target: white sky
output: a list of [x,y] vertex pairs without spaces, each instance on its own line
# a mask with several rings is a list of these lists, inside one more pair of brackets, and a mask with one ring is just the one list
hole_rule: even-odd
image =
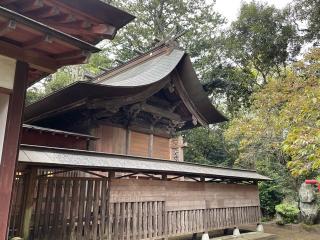
[[[215,7],[217,11],[225,17],[226,17],[229,22],[235,20],[239,12],[241,2],[249,2],[252,0],[216,0],[216,4]],[[293,0],[257,0],[260,2],[264,2],[275,5],[278,8],[282,8],[292,1]]]

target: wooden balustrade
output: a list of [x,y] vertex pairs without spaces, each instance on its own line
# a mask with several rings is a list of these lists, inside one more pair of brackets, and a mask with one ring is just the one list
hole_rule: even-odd
[[39,177],[34,188],[33,199],[31,207],[32,213],[30,221],[24,221],[22,212],[27,210],[21,208],[23,202],[24,177],[17,177],[14,193],[14,201],[11,221],[10,236],[18,236],[22,231],[22,222],[28,222],[29,235],[29,239],[42,239],[107,240],[165,239],[170,237],[218,229],[230,228],[241,224],[258,223],[260,219],[260,209],[258,205],[248,206],[214,208],[210,207],[197,209],[197,208],[181,209],[173,207],[163,200],[131,201],[111,201],[108,181],[104,178],[77,178],[55,177]]

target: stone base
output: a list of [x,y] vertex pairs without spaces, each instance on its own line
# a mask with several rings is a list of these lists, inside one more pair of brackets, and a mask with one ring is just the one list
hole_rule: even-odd
[[259,232],[251,232],[249,233],[244,233],[237,237],[232,236],[232,235],[215,238],[210,239],[213,240],[232,240],[236,239],[247,240],[274,240],[276,239],[276,235],[272,234],[263,233]]

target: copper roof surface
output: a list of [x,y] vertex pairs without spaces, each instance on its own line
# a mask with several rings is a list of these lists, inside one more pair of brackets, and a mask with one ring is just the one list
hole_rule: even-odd
[[64,149],[24,145],[20,147],[19,162],[21,164],[25,164],[39,166],[63,168],[64,167],[71,167],[74,169],[105,170],[110,170],[126,172],[139,172],[159,174],[175,174],[184,176],[203,177],[222,179],[245,180],[271,180],[267,177],[259,174],[256,171],[239,169],[225,168],[182,162],[146,158],[130,156],[101,153],[87,151]]
[[[111,99],[125,97],[143,92],[152,87],[159,86],[159,90],[171,81],[172,74],[177,76],[174,84],[182,100],[186,105],[190,113],[203,125],[225,121],[226,119],[223,115],[216,110],[209,99],[196,75],[189,57],[183,50],[163,46],[141,56],[108,72],[99,75],[91,81],[83,82],[77,82],[58,91],[26,107],[25,115],[25,119],[28,123],[45,119],[54,115],[61,113],[59,109],[68,109],[64,106],[78,105],[85,105],[87,99],[94,98],[104,98]],[[151,93],[146,98],[151,96],[155,93]]]
[[[154,57],[150,55],[150,59],[130,68],[125,69],[120,71],[113,71],[105,75],[106,76],[97,77],[93,82],[108,86],[131,87],[135,87],[142,86],[155,83],[163,79],[171,73],[181,60],[185,54],[185,51],[174,49],[170,52],[164,52]],[[125,66],[122,67],[125,68]]]

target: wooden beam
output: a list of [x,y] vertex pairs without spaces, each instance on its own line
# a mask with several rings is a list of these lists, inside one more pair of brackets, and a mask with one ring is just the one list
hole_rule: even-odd
[[17,61],[16,66],[14,81],[13,93],[10,96],[5,134],[3,146],[2,159],[0,165],[0,239],[7,239],[7,234],[9,222],[11,199],[12,192],[18,155],[18,151],[20,139],[20,133],[22,122],[24,105],[25,101],[26,86],[28,78],[28,72],[29,68],[27,63],[19,61]]
[[36,47],[40,44],[44,42],[49,44],[53,43],[53,42],[52,38],[48,35],[44,36],[37,37],[23,44],[23,49],[30,49]]
[[60,67],[68,65],[70,65],[83,64],[88,63],[89,56],[87,57],[83,56],[78,57],[72,58],[71,58],[59,61],[59,65]]
[[165,108],[170,109],[172,105],[172,103],[168,101],[163,98],[158,97],[154,95],[152,96],[151,97],[147,99],[147,102],[151,104],[151,105],[156,104],[154,105],[160,106]]
[[108,177],[94,172],[87,170],[81,169],[80,171],[93,175],[101,178],[106,178],[107,180]]
[[49,18],[60,15],[60,13],[61,13],[57,7],[53,7],[51,8],[45,9],[47,10],[42,12],[42,13],[34,15],[36,16],[36,18],[44,19],[42,18]]
[[126,174],[115,178],[119,179],[133,176],[139,174],[137,173],[129,173],[131,174]]
[[[19,11],[23,13],[24,13],[40,9],[45,6],[44,5],[44,4],[42,0],[35,0],[31,1],[24,1],[18,6],[20,6]],[[20,0],[19,2],[21,2]]]
[[180,116],[180,115],[177,114],[170,111],[170,110],[154,106],[146,103],[141,103],[143,104],[133,105],[135,107],[139,107],[141,111],[147,112],[152,114],[166,118],[172,120],[179,122],[183,121],[182,120]]
[[0,1],[1,5],[8,5],[19,1],[17,0],[2,0]]
[[0,93],[7,94],[12,94],[12,90],[10,89],[5,88],[1,87],[0,88]]
[[13,20],[9,20],[9,21],[5,23],[0,26],[0,36],[4,36],[5,35],[9,32],[14,31],[16,28],[17,23]]
[[28,62],[30,65],[32,67],[45,72],[47,73],[51,73],[55,72],[58,68],[58,62],[54,59],[48,56],[39,53],[39,52],[22,48],[10,43],[0,40],[0,54],[16,59],[23,62]]
[[166,180],[170,181],[176,179],[183,177],[181,176],[174,176],[176,177],[167,178]]
[[82,99],[76,102],[70,104],[61,106],[61,107],[51,111],[46,112],[42,114],[40,114],[30,119],[29,118],[27,122],[26,120],[26,123],[31,122],[38,121],[42,119],[50,117],[63,112],[68,111],[75,108],[79,107],[85,104],[86,104],[87,100],[86,99]]
[[64,23],[62,24],[72,23],[77,21],[77,18],[73,15],[65,13],[63,13],[61,14],[55,18],[55,21],[61,24]]
[[86,26],[86,24],[88,24],[83,21],[79,21],[77,20],[73,22],[69,23],[67,23],[59,22],[47,19],[41,19],[41,22],[52,27],[60,30],[61,31],[71,35],[82,36],[97,36],[101,35],[111,37],[109,38],[113,37],[116,32],[116,29],[112,26],[102,24],[90,27]]
[[[54,172],[50,172],[37,176],[40,177],[46,177],[51,176],[62,173],[73,171],[73,169],[68,169],[66,170],[62,170]],[[42,133],[41,130],[40,133]]]
[[71,51],[67,53],[64,53],[53,56],[55,57],[53,58],[59,61],[67,60],[72,59],[84,57],[86,58],[91,54],[87,51],[81,50],[74,50],[76,51]]

